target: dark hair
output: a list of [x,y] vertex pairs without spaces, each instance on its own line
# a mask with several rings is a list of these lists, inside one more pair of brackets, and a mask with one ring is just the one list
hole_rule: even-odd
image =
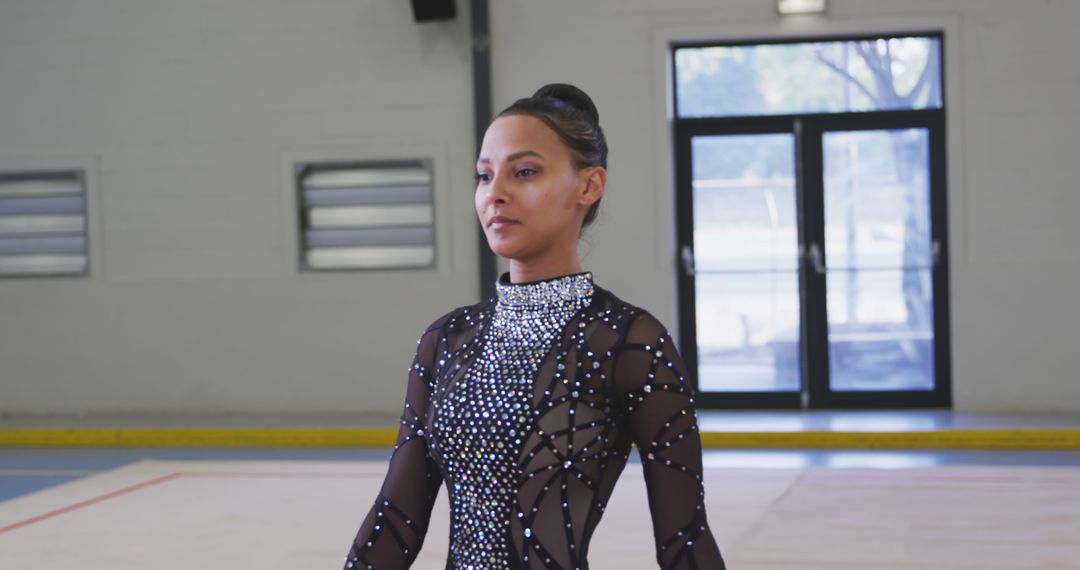
[[[591,98],[582,90],[572,85],[561,83],[551,83],[541,87],[530,97],[519,99],[498,114],[496,118],[510,115],[523,114],[535,117],[549,126],[569,149],[575,165],[578,169],[595,166],[607,167],[608,148],[604,134],[599,124],[598,112]],[[584,217],[581,232],[595,219],[600,201],[592,204]]]

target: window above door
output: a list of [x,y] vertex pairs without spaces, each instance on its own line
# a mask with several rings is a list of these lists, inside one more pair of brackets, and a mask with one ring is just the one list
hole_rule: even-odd
[[682,118],[763,116],[898,110],[938,109],[943,106],[941,58],[942,39],[939,34],[908,34],[901,36],[878,36],[829,40],[796,40],[718,45],[678,45],[674,50],[676,116]]

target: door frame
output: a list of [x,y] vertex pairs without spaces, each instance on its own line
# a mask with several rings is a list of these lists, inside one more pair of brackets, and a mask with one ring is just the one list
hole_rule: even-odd
[[[799,255],[801,391],[794,392],[705,392],[698,389],[698,365],[695,281],[680,262],[676,278],[680,350],[693,379],[700,407],[710,408],[949,408],[952,404],[949,280],[945,113],[943,109],[768,116],[678,119],[673,126],[677,260],[686,247],[693,253],[693,204],[691,143],[694,137],[763,134],[792,134],[795,138],[795,170]],[[932,271],[935,389],[927,391],[831,391],[828,381],[828,332],[824,275],[816,274],[806,244],[819,243],[824,255],[823,172],[822,136],[828,131],[887,130],[925,127],[929,145],[930,239],[940,247]]]

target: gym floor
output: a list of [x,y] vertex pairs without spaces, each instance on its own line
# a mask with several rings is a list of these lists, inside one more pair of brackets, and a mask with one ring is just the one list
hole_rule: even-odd
[[[971,414],[935,411],[840,412],[698,412],[704,442],[735,442],[739,448],[709,446],[704,452],[707,505],[711,527],[732,568],[1080,568],[1080,493],[1080,416]],[[321,432],[308,432],[303,447],[168,444],[161,446],[21,446],[10,434],[41,438],[108,428],[117,430],[195,428],[279,430],[323,428],[384,429],[397,423],[394,417],[276,416],[214,417],[90,416],[81,418],[9,417],[0,420],[0,434],[9,434],[0,450],[0,558],[26,569],[73,565],[121,570],[145,567],[150,556],[156,568],[295,568],[336,567],[384,477],[391,447],[313,445]],[[592,567],[655,568],[641,468],[634,453],[589,550]],[[447,509],[443,490],[417,568],[441,568],[445,560]],[[1001,434],[1011,434],[1016,449],[987,449],[984,444]],[[905,435],[914,436],[919,448],[903,449]],[[259,556],[250,556],[251,541],[258,541]],[[769,447],[752,447],[759,437]]]

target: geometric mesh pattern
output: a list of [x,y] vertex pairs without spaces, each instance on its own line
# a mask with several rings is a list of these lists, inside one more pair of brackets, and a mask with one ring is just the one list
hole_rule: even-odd
[[[705,510],[701,442],[692,390],[684,364],[666,328],[648,311],[630,304],[592,282],[591,273],[587,272],[512,285],[506,272],[497,280],[499,295],[477,304],[457,308],[433,321],[420,336],[410,368],[399,432],[383,484],[349,548],[345,569],[409,569],[424,542],[433,506],[442,485],[448,488],[451,511],[450,547],[446,569],[547,569],[588,570],[588,545],[633,447],[637,447],[646,482],[657,563],[663,569],[723,570],[725,565],[709,526]],[[512,314],[522,330],[543,329],[545,333],[521,336],[518,351],[496,350],[498,325]],[[515,313],[514,301],[537,303],[538,297],[543,307]],[[498,362],[502,381],[494,382],[485,358]],[[587,283],[588,297],[580,297],[582,279]]]

